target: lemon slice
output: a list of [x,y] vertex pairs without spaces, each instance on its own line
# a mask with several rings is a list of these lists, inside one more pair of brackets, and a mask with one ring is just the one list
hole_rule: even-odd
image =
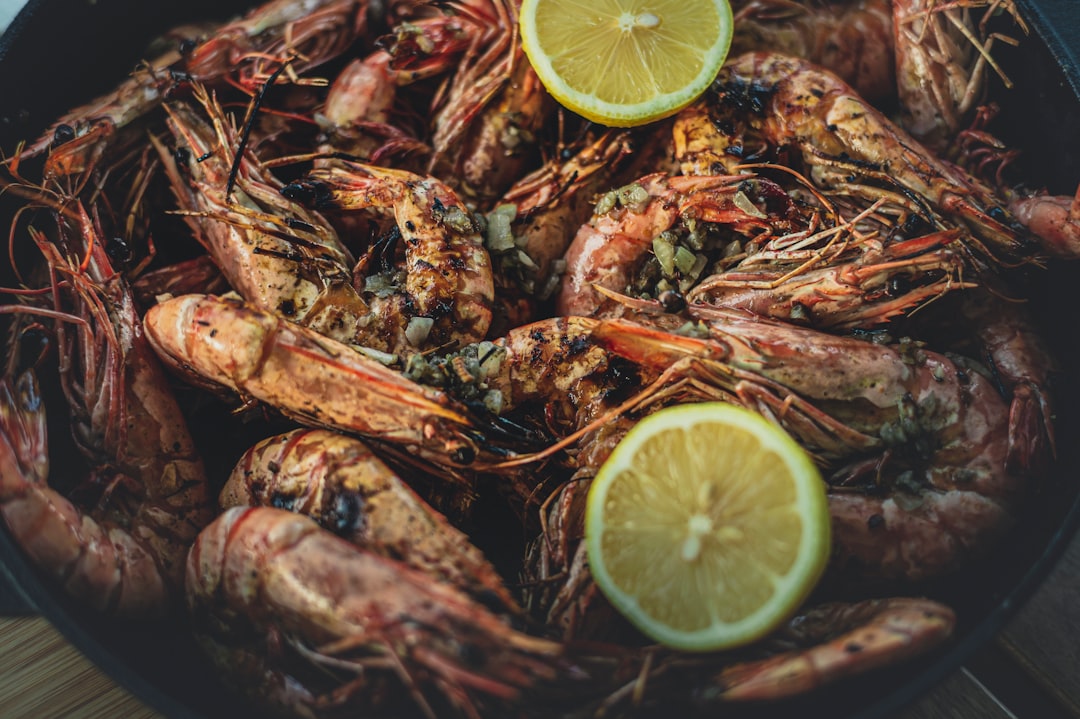
[[588,493],[585,538],[592,575],[609,601],[640,630],[656,641],[681,650],[708,651],[729,648],[757,640],[790,617],[811,591],[825,569],[830,549],[830,522],[824,482],[808,454],[780,428],[748,410],[725,403],[701,403],[666,408],[645,418],[626,435],[599,471]]
[[730,47],[733,21],[729,0],[523,0],[519,19],[523,49],[544,86],[564,106],[590,120],[609,126],[634,126],[672,115],[703,93],[719,71]]

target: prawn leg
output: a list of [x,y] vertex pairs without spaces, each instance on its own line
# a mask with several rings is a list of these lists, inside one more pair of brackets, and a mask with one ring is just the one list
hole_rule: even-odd
[[824,624],[830,633],[838,635],[813,646],[760,660],[740,663],[725,668],[704,688],[695,693],[698,701],[755,701],[776,700],[803,694],[839,680],[909,659],[939,645],[951,635],[956,621],[953,611],[940,603],[925,599],[890,598],[881,600],[870,600],[851,605],[839,603],[818,606],[794,619],[790,626],[805,634],[807,624]]

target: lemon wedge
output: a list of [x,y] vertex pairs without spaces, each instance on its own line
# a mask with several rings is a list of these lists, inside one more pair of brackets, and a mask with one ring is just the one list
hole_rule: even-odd
[[706,90],[722,66],[731,42],[733,20],[729,0],[523,0],[519,17],[523,49],[544,86],[562,105],[594,122],[610,126],[635,126],[666,117],[685,107]]
[[666,408],[646,417],[627,434],[601,468],[588,491],[585,536],[590,568],[596,583],[615,608],[650,638],[669,647],[690,651],[712,651],[738,646],[759,639],[790,617],[810,593],[824,571],[830,552],[830,522],[824,482],[808,454],[782,429],[747,409],[724,403],[700,403]]

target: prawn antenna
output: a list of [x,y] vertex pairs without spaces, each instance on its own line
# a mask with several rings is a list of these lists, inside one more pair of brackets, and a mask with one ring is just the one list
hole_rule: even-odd
[[291,55],[284,60],[279,68],[272,73],[262,85],[254,97],[245,118],[240,137],[229,173],[225,191],[225,200],[228,202],[235,184],[243,154],[249,139],[251,130],[258,112],[269,89],[296,57]]

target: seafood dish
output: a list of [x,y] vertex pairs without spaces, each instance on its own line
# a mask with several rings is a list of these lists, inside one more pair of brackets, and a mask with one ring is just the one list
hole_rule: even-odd
[[[198,17],[141,43],[139,66],[0,149],[0,188],[8,247],[0,287],[4,355],[0,383],[0,518],[21,557],[90,622],[180,632],[184,660],[227,693],[229,705],[282,716],[559,717],[754,714],[851,690],[853,676],[875,688],[944,653],[969,620],[958,590],[1037,531],[1039,502],[1071,455],[1069,413],[1057,391],[1076,338],[1050,336],[1037,309],[1080,265],[1080,174],[1061,157],[1054,178],[1015,132],[1030,76],[1017,68],[1018,51],[1037,41],[1013,0],[732,0],[735,34],[727,60],[706,93],[674,116],[632,128],[608,128],[572,114],[547,94],[520,47],[517,0],[269,0],[226,18]],[[695,653],[659,646],[634,630],[593,582],[583,538],[588,487],[618,443],[640,419],[677,403],[736,403],[782,428],[813,458],[826,486],[833,544],[824,578],[793,618],[763,639],[735,650]]]

